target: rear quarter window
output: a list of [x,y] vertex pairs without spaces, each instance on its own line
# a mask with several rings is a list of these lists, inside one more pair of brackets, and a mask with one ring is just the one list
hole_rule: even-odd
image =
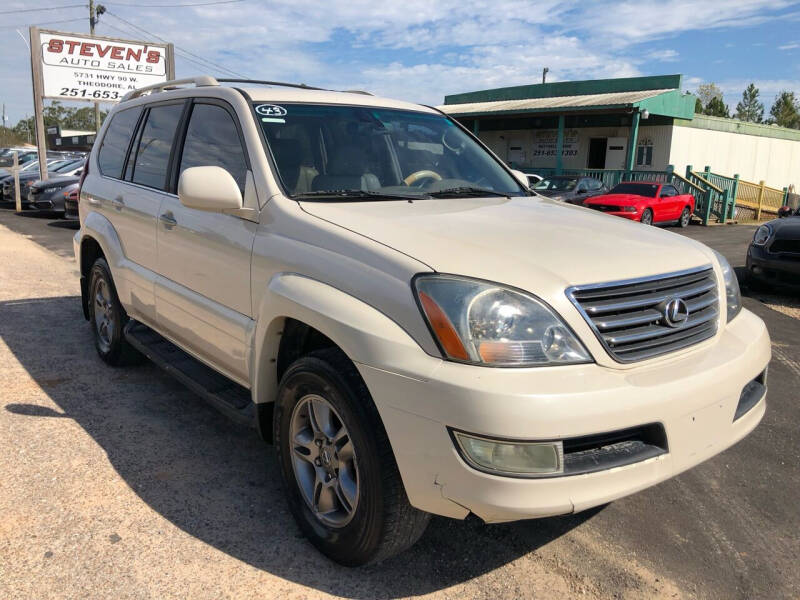
[[98,165],[100,173],[107,177],[121,178],[123,165],[129,144],[132,137],[141,112],[141,106],[116,112],[113,116],[104,136],[98,155]]

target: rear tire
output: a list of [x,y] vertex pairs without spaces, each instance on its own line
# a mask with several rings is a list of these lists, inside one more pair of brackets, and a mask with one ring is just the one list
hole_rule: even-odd
[[644,210],[640,219],[640,222],[645,225],[653,225],[653,213],[651,209],[648,208]]
[[358,566],[383,560],[399,553],[413,545],[424,532],[431,515],[410,506],[385,430],[369,393],[355,366],[340,350],[333,348],[315,352],[294,362],[282,377],[275,406],[273,421],[275,446],[290,509],[300,528],[316,548],[333,560],[345,566]]
[[101,257],[96,259],[89,273],[88,300],[89,321],[92,325],[96,350],[103,361],[113,366],[117,366],[140,363],[144,357],[128,343],[124,336],[123,330],[129,319],[119,300],[108,265],[105,259]]
[[686,228],[689,224],[691,219],[691,215],[689,207],[685,207],[682,212],[680,216],[678,224],[681,228]]

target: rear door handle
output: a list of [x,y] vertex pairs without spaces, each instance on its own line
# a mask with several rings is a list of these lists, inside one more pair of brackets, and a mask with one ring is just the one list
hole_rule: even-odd
[[159,215],[159,221],[163,224],[166,229],[171,229],[177,225],[177,221],[171,212],[166,212]]
[[121,211],[125,204],[124,200],[122,196],[117,196],[111,203],[114,208],[119,211]]

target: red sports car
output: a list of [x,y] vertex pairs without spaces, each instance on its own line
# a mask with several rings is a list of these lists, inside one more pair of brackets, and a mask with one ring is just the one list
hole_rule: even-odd
[[673,185],[655,182],[624,182],[617,185],[607,194],[589,198],[584,202],[583,206],[632,220],[636,220],[648,225],[653,224],[675,223],[682,227],[687,227],[695,207],[695,198],[690,194],[681,194]]

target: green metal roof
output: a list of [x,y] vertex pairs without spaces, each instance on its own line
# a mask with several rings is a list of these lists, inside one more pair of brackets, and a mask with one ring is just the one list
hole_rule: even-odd
[[652,114],[685,119],[692,119],[694,115],[695,96],[680,93],[682,75],[658,76],[550,83],[492,89],[446,96],[444,105],[439,108],[450,114],[458,116],[477,115],[550,113],[583,111],[645,109]]
[[696,114],[692,120],[675,120],[674,125],[680,126],[751,135],[796,141],[800,141],[800,130],[792,129],[760,123],[747,122],[728,118]]

